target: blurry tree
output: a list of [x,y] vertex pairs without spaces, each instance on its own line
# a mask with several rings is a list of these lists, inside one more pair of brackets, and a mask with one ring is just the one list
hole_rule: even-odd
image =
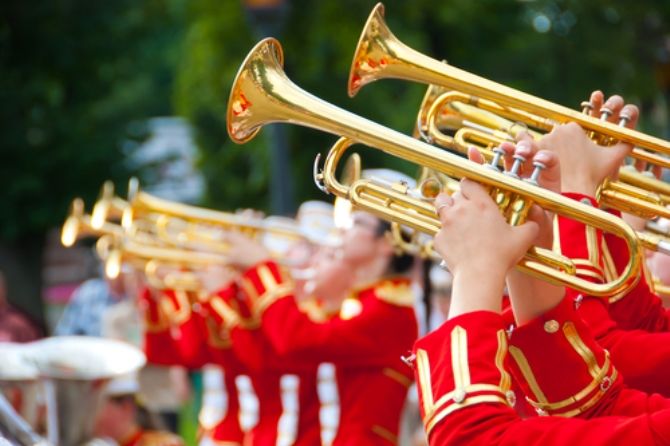
[[142,121],[151,116],[171,114],[171,86],[182,30],[184,0],[122,0],[95,2],[80,0],[35,0],[27,2],[6,1],[0,9],[0,125],[2,129],[0,173],[1,182],[0,205],[4,217],[0,222],[0,266],[33,287],[27,290],[12,290],[17,295],[39,297],[41,252],[45,231],[62,223],[72,197],[83,196],[90,206],[103,181],[109,178],[122,185],[129,175],[123,161],[123,142],[144,137]]
[[[394,33],[405,43],[421,52],[477,74],[574,108],[594,89],[601,88],[608,94],[620,92],[628,99],[650,107],[659,102],[661,88],[655,80],[660,48],[670,32],[670,2],[611,0],[416,0],[410,1],[390,0],[385,2],[387,20]],[[194,125],[208,187],[207,205],[228,209],[243,207],[268,208],[268,143],[262,133],[247,145],[238,146],[231,142],[225,133],[225,109],[232,80],[244,57],[255,43],[241,0],[193,0],[189,11],[188,30],[178,75],[176,99],[177,110],[189,118]],[[336,0],[330,1],[286,0],[289,8],[281,40],[284,50],[286,73],[296,84],[327,101],[406,133],[411,132],[418,106],[425,87],[402,81],[385,80],[366,87],[353,100],[346,97],[346,82],[354,48],[367,15],[376,2],[372,0]],[[316,152],[325,152],[337,138],[317,131],[289,126],[294,177],[285,179],[293,182],[299,199],[315,198],[328,199],[312,185],[311,164]],[[382,164],[414,174],[415,168],[367,149],[364,153],[364,165],[376,167]]]

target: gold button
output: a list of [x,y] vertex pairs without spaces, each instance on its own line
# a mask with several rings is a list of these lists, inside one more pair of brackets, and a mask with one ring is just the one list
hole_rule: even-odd
[[544,330],[549,333],[555,333],[558,331],[559,327],[559,323],[555,320],[550,320],[544,323]]

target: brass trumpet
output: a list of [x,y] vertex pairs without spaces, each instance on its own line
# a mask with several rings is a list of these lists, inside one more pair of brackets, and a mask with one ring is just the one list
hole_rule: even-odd
[[91,222],[94,228],[100,228],[106,222],[111,219],[117,220],[121,220],[125,209],[128,207],[128,202],[115,195],[113,182],[108,180],[103,183],[100,196],[94,205],[91,215]]
[[75,242],[81,238],[86,237],[99,236],[109,234],[119,237],[123,236],[124,232],[121,226],[110,223],[104,222],[96,228],[92,223],[92,217],[84,213],[84,203],[81,198],[77,198],[72,201],[70,213],[63,224],[61,232],[61,242],[63,246],[68,247],[73,246]]
[[[405,45],[394,36],[384,21],[384,6],[379,2],[371,13],[365,25],[355,51],[348,82],[348,94],[353,97],[364,85],[383,78],[394,78],[436,85],[468,95],[469,99],[466,103],[491,111],[497,115],[516,120],[519,113],[536,119],[533,125],[544,130],[549,130],[557,124],[576,122],[587,131],[611,139],[629,143],[639,148],[670,155],[670,143],[635,130],[601,120],[478,76],[436,60],[418,52]],[[670,161],[658,156],[660,163],[666,163],[670,168]]]
[[[468,147],[475,146],[489,159],[493,158],[492,148],[505,141],[513,142],[520,131],[527,131],[535,140],[541,137],[540,133],[528,130],[522,125],[473,106],[458,102],[464,99],[463,94],[456,92],[446,92],[431,100],[425,98],[418,116],[418,126],[423,129],[419,132],[426,141],[467,154]],[[670,210],[666,206],[670,201],[670,185],[645,173],[640,173],[631,166],[623,166],[619,172],[619,181],[606,181],[598,191],[597,198],[606,206],[615,208],[647,219],[658,216],[670,218]],[[453,137],[443,132],[445,109],[451,109],[449,122],[445,125],[456,131]],[[430,86],[426,96],[433,95],[437,87]],[[428,111],[423,110],[427,105]]]
[[219,254],[225,254],[228,250],[228,244],[219,241],[222,231],[235,230],[242,232],[252,237],[259,237],[267,233],[295,241],[306,238],[297,228],[279,223],[275,220],[270,222],[260,219],[174,202],[157,197],[140,190],[138,179],[132,178],[129,184],[128,206],[125,208],[122,220],[126,228],[138,219],[154,218],[155,228],[161,240],[178,247],[192,247]]
[[[150,285],[156,289],[173,288],[191,290],[196,290],[200,288],[198,279],[192,274],[191,270],[213,265],[225,265],[230,262],[228,258],[220,254],[208,252],[201,252],[165,246],[147,244],[130,238],[114,239],[104,237],[99,239],[96,247],[99,255],[104,262],[106,277],[113,279],[118,277],[121,271],[122,264],[131,264],[135,269],[142,270]],[[161,277],[158,272],[161,266],[172,270]]]
[[[556,255],[549,250],[531,249],[518,265],[520,270],[554,283],[560,283],[592,295],[605,296],[626,290],[636,282],[640,259],[638,242],[634,231],[621,220],[605,212],[543,189],[537,186],[459,157],[331,105],[302,90],[290,81],[282,69],[283,54],[279,43],[274,39],[264,39],[253,48],[239,69],[231,90],[227,111],[227,130],[233,142],[242,143],[252,139],[264,124],[276,122],[289,122],[329,132],[369,146],[456,178],[466,177],[490,187],[512,206],[508,212],[522,220],[524,211],[534,202],[548,210],[600,228],[625,240],[632,255],[622,275],[606,284],[594,284],[554,267]],[[417,199],[411,200],[404,192],[378,186],[368,180],[358,180],[348,188],[338,183],[335,177],[335,168],[344,150],[330,152],[322,173],[317,176],[335,195],[348,197],[355,205],[385,218],[434,235],[440,227],[432,205]],[[382,197],[377,201],[366,200],[365,196]]]

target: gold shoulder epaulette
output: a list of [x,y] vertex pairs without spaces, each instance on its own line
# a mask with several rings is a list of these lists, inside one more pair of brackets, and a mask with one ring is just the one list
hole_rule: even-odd
[[399,306],[404,306],[409,307],[413,306],[414,300],[414,295],[410,283],[407,281],[400,281],[400,282],[388,280],[379,284],[375,289],[375,295],[381,300],[388,303]]

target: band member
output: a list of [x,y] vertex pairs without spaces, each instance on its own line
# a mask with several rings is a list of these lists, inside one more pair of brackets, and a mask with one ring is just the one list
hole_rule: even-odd
[[[508,225],[485,189],[472,181],[463,180],[460,191],[451,198],[443,194],[436,201],[436,210],[443,226],[435,239],[435,247],[445,260],[453,276],[452,300],[448,320],[444,325],[415,344],[414,361],[424,423],[431,445],[472,444],[568,444],[574,442],[594,444],[632,443],[639,444],[665,444],[670,437],[670,401],[625,388],[607,352],[595,342],[562,288],[510,271],[531,245],[550,247],[552,235],[550,217],[535,207],[531,210],[530,221],[515,227]],[[512,409],[515,397],[509,390],[511,371],[540,413],[547,416],[522,420]],[[506,279],[517,327],[509,333],[501,315],[501,296]],[[560,180],[556,159],[548,152],[539,152],[535,157],[548,165],[543,181]],[[509,350],[511,361],[505,362]]]
[[[591,329],[595,338],[601,346],[609,351],[613,362],[619,370],[628,386],[638,389],[670,396],[670,384],[666,378],[666,371],[670,369],[670,335],[667,315],[659,298],[651,292],[644,274],[641,270],[639,282],[631,291],[605,299],[581,294],[568,289],[568,297],[576,302],[579,314]],[[614,178],[626,155],[632,150],[632,145],[621,143],[608,147],[600,146],[592,141],[577,124],[567,124],[559,127],[538,142],[538,146],[557,154],[562,167],[560,189],[566,196],[597,206],[596,191],[605,178]],[[558,239],[556,244],[564,255],[574,259],[580,259],[578,273],[589,280],[600,281],[618,273],[628,261],[629,253],[622,241],[611,235],[605,235],[606,244],[602,244],[603,236],[600,231],[569,219],[558,217]],[[602,92],[594,92],[591,97],[592,113],[598,117],[603,106],[612,111],[609,121],[617,123],[622,115],[627,117],[627,127],[634,128],[639,113],[635,106],[625,105],[622,97],[614,96],[604,102]]]
[[[156,333],[147,332],[147,347],[149,359],[163,363],[178,361],[193,368],[209,363],[222,365],[226,388],[213,387],[210,392],[206,392],[200,419],[204,434],[202,444],[209,444],[209,440],[240,445],[243,437],[245,444],[313,445],[321,443],[321,438],[327,435],[328,418],[322,414],[318,391],[328,387],[328,377],[319,375],[321,370],[318,364],[302,364],[299,358],[279,358],[258,328],[258,324],[236,294],[241,292],[239,278],[226,267],[216,274],[213,267],[196,271],[203,288],[197,301],[183,297],[179,298],[179,294],[171,291],[162,305],[152,305],[153,311],[170,313],[169,319],[178,322],[168,331],[163,323]],[[300,231],[305,237],[292,246],[284,259],[300,272],[308,272],[312,258],[308,253],[317,245],[329,240],[329,232],[333,225],[332,206],[321,202],[307,202],[302,205],[298,214]],[[272,248],[287,242],[268,233],[263,236],[263,245]],[[209,344],[220,344],[218,349],[205,351],[201,348],[203,331]],[[243,410],[238,416],[238,408],[245,409],[245,400],[256,406],[255,415]],[[187,319],[188,307],[198,307],[197,316]],[[319,306],[309,305],[309,314],[316,316]],[[227,401],[227,407],[217,407],[215,402]],[[236,364],[242,366],[244,375],[240,375]],[[149,311],[148,321],[155,319]],[[317,278],[316,285],[326,282]],[[161,325],[154,321],[148,327]]]
[[[193,293],[177,290],[154,290],[146,289],[140,299],[145,315],[145,352],[150,363],[161,365],[178,365],[191,369],[199,369],[208,364],[215,364],[223,368],[222,387],[218,397],[206,393],[203,399],[205,404],[200,419],[201,423],[199,436],[206,444],[209,439],[219,442],[228,442],[232,444],[243,444],[244,433],[240,425],[240,406],[236,379],[247,370],[231,349],[230,327],[222,324],[209,293]],[[232,282],[228,288],[219,290],[218,296],[233,295],[238,291]]]
[[396,444],[400,413],[411,381],[411,372],[399,358],[408,352],[417,334],[417,324],[412,307],[413,299],[408,280],[397,276],[409,268],[413,259],[409,257],[396,257],[391,242],[384,236],[389,226],[370,214],[354,211],[351,228],[344,232],[340,256],[335,250],[332,258],[326,260],[332,274],[337,275],[340,281],[327,291],[330,300],[341,308],[338,316],[320,323],[312,321],[299,309],[290,276],[271,260],[261,246],[239,236],[230,237],[236,259],[241,267],[250,267],[244,274],[245,291],[254,309],[260,318],[262,330],[278,353],[283,356],[296,356],[313,363],[330,362],[335,363],[340,404],[340,423],[333,445],[362,444]]
[[112,379],[106,386],[104,398],[102,406],[97,415],[95,427],[95,433],[98,438],[110,439],[120,446],[184,446],[183,440],[174,434],[166,431],[156,430],[152,424],[150,414],[137,402],[137,395],[139,391],[139,384],[136,377],[132,374]]
[[[219,304],[228,308],[225,324],[231,327],[231,337],[233,348],[242,362],[248,367],[248,372],[259,403],[258,423],[247,433],[247,444],[264,445],[268,444],[306,446],[317,444],[330,444],[339,420],[335,384],[331,365],[307,361],[298,355],[278,355],[261,328],[257,316],[244,298],[236,299],[228,297]],[[322,247],[335,241],[333,235],[333,206],[325,202],[310,201],[302,204],[297,215],[300,232],[306,237],[292,245],[281,260],[290,266],[292,277],[296,278],[297,291],[300,296],[299,310],[314,321],[322,322],[337,314],[324,303],[322,291],[337,285],[338,277],[326,274],[320,269],[317,252],[333,249]],[[248,292],[250,285],[244,278],[237,278],[237,285],[241,293]],[[263,241],[264,247],[277,245],[266,236]],[[229,257],[237,261],[239,254],[234,248]]]

